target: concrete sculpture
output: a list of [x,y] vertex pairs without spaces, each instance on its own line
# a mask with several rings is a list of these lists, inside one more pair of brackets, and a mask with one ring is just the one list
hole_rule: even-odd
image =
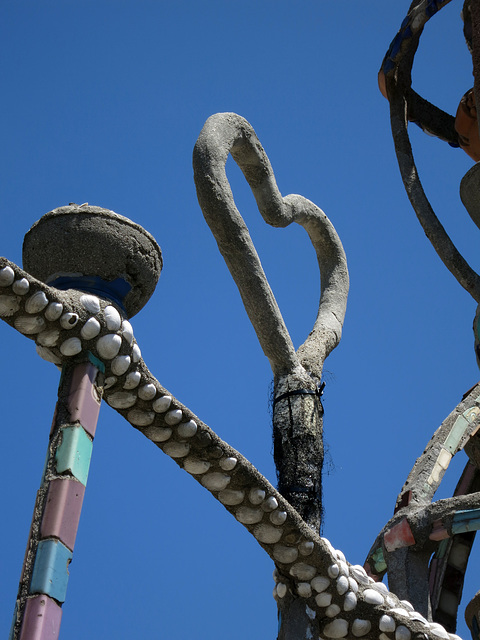
[[[368,556],[367,568],[378,580],[388,571],[389,583],[395,592],[410,600],[420,612],[445,626],[448,631],[455,631],[465,572],[476,530],[480,528],[479,458],[478,454],[479,396],[480,386],[476,385],[437,430],[422,456],[418,459],[397,500],[396,513],[379,535]],[[413,3],[382,63],[379,78],[380,90],[389,99],[392,131],[398,163],[406,191],[420,223],[440,258],[456,279],[479,305],[480,301],[480,276],[473,270],[454,245],[429,203],[419,178],[408,133],[408,121],[414,122],[428,133],[448,142],[453,147],[462,147],[473,159],[478,159],[478,122],[474,103],[479,103],[480,39],[480,4],[474,0],[466,0],[463,5],[464,35],[473,59],[475,87],[464,96],[455,117],[442,111],[421,97],[412,89],[411,71],[422,32],[428,20],[451,0],[425,0]],[[453,455],[464,448],[469,458],[452,499],[431,502]],[[463,178],[460,189],[461,198],[474,223],[480,227],[480,172],[478,163]],[[479,594],[467,608],[466,618],[474,640],[479,638]],[[478,361],[480,340],[478,322],[479,310],[478,306],[474,326],[475,348]]]
[[[253,465],[168,392],[152,374],[143,359],[129,320],[149,298],[161,270],[161,254],[153,238],[134,223],[103,208],[71,205],[50,212],[36,224],[25,240],[25,271],[5,258],[0,258],[0,317],[10,326],[35,342],[39,355],[70,373],[86,366],[88,394],[94,384],[107,403],[195,479],[245,527],[276,564],[274,595],[282,615],[279,638],[367,638],[373,640],[456,639],[440,625],[432,622],[369,575],[362,566],[348,564],[343,553],[318,534],[318,487],[302,487],[295,509],[297,494],[289,484],[298,470],[285,469],[284,489],[291,502],[269,483]],[[324,213],[302,196],[280,197],[267,156],[249,123],[233,114],[218,114],[207,121],[193,154],[199,200],[241,293],[275,377],[276,404],[274,414],[281,440],[284,425],[298,426],[300,448],[321,434],[322,411],[318,391],[323,361],[339,341],[348,288],[348,273],[341,243]],[[305,227],[317,251],[322,282],[319,312],[311,335],[296,353],[241,218],[236,210],[223,168],[229,152],[237,160],[254,192],[262,215],[269,222],[282,227],[295,220]],[[34,548],[23,572],[11,638],[58,638],[58,630],[39,622],[34,634],[21,636],[25,610],[38,595],[60,607],[58,592],[48,596],[32,580],[36,564]],[[73,239],[78,228],[88,229],[93,237],[86,243],[83,232],[60,252],[53,247],[45,257],[44,245],[54,230]],[[59,457],[54,454],[48,481],[69,481],[73,469],[58,465]],[[87,422],[93,414],[81,411],[69,419],[92,439]],[[112,263],[103,264],[105,233],[117,249]],[[309,473],[306,451],[299,456],[298,481]],[[51,452],[69,438],[63,425]],[[50,530],[46,538],[37,535],[36,541],[57,539],[58,530]],[[60,571],[51,575],[52,582],[65,580]],[[59,565],[68,563],[68,554],[60,555]],[[88,253],[94,245],[99,248],[93,256]],[[287,454],[288,441],[279,447]],[[64,599],[66,583],[60,586]],[[128,240],[121,229],[129,229]]]

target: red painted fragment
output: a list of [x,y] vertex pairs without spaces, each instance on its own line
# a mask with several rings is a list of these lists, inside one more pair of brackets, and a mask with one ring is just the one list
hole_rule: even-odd
[[449,535],[441,519],[440,519],[433,522],[432,526],[432,530],[429,536],[429,540],[439,541],[445,539],[449,537]]
[[50,484],[48,492],[46,505],[41,524],[40,533],[41,539],[52,537],[57,538],[67,547],[72,551],[74,547],[80,516],[85,490],[85,485],[72,479],[54,479]]
[[390,552],[403,547],[411,546],[415,544],[415,540],[407,519],[403,518],[399,523],[387,531],[384,535],[384,545],[388,552]]
[[62,609],[54,600],[45,595],[40,595],[27,600],[23,622],[20,633],[19,640],[57,640],[59,636],[60,626],[62,614]]
[[79,422],[88,434],[93,438],[95,434],[100,407],[100,401],[97,399],[94,384],[98,371],[96,367],[90,363],[85,363],[77,366],[74,371],[71,384],[71,391],[68,398],[68,407],[70,414],[70,418],[72,422]]

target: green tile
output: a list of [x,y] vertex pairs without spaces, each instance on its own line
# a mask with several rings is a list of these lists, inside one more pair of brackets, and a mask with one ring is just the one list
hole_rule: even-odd
[[55,459],[57,472],[61,474],[68,471],[84,485],[86,486],[93,444],[87,434],[81,426],[71,426],[62,429],[62,441],[56,452]]
[[453,455],[457,448],[460,441],[462,437],[469,425],[469,422],[462,416],[458,416],[454,424],[447,437],[443,446]]

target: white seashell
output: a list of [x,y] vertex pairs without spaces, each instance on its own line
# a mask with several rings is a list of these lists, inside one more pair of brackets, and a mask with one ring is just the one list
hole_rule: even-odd
[[127,371],[130,366],[131,362],[130,356],[126,355],[118,356],[114,358],[111,364],[111,369],[114,374],[118,376],[122,375]]
[[49,349],[45,347],[40,345],[36,345],[36,350],[38,355],[43,359],[54,364],[58,365],[62,362],[60,358],[54,353]]
[[96,337],[100,333],[101,327],[100,322],[95,318],[91,316],[85,323],[80,332],[81,337],[88,340]]
[[221,468],[226,471],[230,471],[234,469],[237,463],[237,458],[233,457],[229,457],[225,458],[222,458],[219,463]]
[[67,312],[61,316],[60,320],[60,324],[62,328],[67,330],[71,329],[77,325],[79,318],[78,314],[70,312]]
[[325,545],[329,551],[332,556],[336,558],[336,551],[331,543],[327,538],[323,537],[320,537],[321,540]]
[[401,600],[400,603],[405,608],[409,611],[414,611],[414,607],[413,606],[409,601],[405,600]]
[[7,295],[0,295],[0,317],[8,317],[13,315],[19,310],[21,305],[20,300],[17,296]]
[[356,594],[352,591],[349,591],[346,595],[344,601],[343,607],[344,611],[350,611],[354,610],[357,605],[357,598]]
[[36,342],[43,346],[48,347],[54,346],[57,344],[60,334],[60,329],[48,329],[41,332],[37,337]]
[[261,522],[263,518],[263,512],[259,509],[255,509],[250,507],[240,506],[235,515],[236,519],[243,524],[255,524]]
[[185,470],[189,473],[194,475],[198,475],[206,473],[210,468],[211,464],[210,462],[193,458],[185,460],[183,465]]
[[379,636],[379,640],[391,640],[391,637],[384,633],[380,633]]
[[310,580],[314,578],[316,573],[316,568],[303,562],[300,562],[293,565],[292,566],[289,571],[290,575],[302,581]]
[[330,578],[337,578],[339,574],[339,568],[337,564],[333,564],[328,568],[327,573]]
[[368,577],[364,568],[359,565],[353,565],[351,566],[350,567],[350,574],[358,583],[365,584],[363,585],[368,584]]
[[396,601],[390,596],[386,596],[385,600],[388,607],[393,608],[396,606]]
[[359,592],[358,591],[358,583],[351,577],[348,578],[349,585],[349,589],[355,593]]
[[80,339],[76,337],[72,337],[64,341],[60,346],[60,350],[63,355],[67,356],[71,356],[76,355],[82,351],[82,344]]
[[153,442],[165,442],[171,437],[172,433],[172,429],[168,428],[152,427],[147,427],[143,432],[145,436],[149,438]]
[[255,538],[260,542],[266,544],[273,544],[279,541],[282,536],[282,530],[274,527],[270,525],[262,523],[256,526],[253,533]]
[[116,409],[122,409],[129,408],[135,405],[137,401],[137,395],[123,391],[119,391],[106,396],[107,403],[112,407]]
[[218,472],[212,472],[208,473],[202,477],[201,482],[204,487],[211,491],[217,491],[225,489],[229,483],[231,479],[228,475]]
[[13,283],[12,288],[13,292],[19,295],[24,295],[29,292],[30,285],[27,279],[25,278],[21,278]]
[[342,575],[337,579],[336,584],[336,588],[339,595],[343,595],[344,594],[348,591],[349,587],[348,579],[343,575]]
[[329,579],[323,576],[316,576],[311,580],[311,584],[314,590],[320,593],[326,590],[330,585],[331,584]]
[[233,490],[225,489],[219,493],[217,497],[222,504],[230,506],[234,506],[242,503],[244,499],[245,495],[243,491],[239,490]]
[[[178,435],[184,438],[191,438],[196,434],[197,430],[197,423],[193,420],[189,420],[188,422],[179,424],[177,430]],[[222,468],[226,470],[223,466]],[[220,466],[222,466],[221,464],[220,462]]]
[[265,491],[261,489],[257,488],[255,488],[250,490],[249,495],[249,499],[252,504],[257,505],[261,503],[265,498]]
[[9,286],[13,283],[15,276],[14,272],[12,268],[8,266],[6,266],[0,270],[0,286],[3,287]]
[[337,639],[346,637],[348,633],[348,621],[338,618],[333,621],[325,626],[324,630],[322,635],[328,638]]
[[46,326],[44,319],[40,316],[20,316],[14,319],[14,327],[19,331],[24,334],[29,335],[41,332]]
[[121,345],[121,337],[115,334],[108,334],[99,338],[96,343],[96,347],[99,354],[101,358],[108,359],[113,359],[118,353],[120,349]]
[[379,593],[373,589],[366,589],[363,593],[363,597],[365,601],[370,604],[377,605],[384,605],[384,597]]
[[190,451],[190,445],[187,443],[176,442],[172,441],[165,444],[163,448],[164,453],[173,458],[182,458],[187,456]]
[[130,372],[127,376],[125,382],[123,386],[124,389],[132,389],[136,388],[139,384],[141,379],[141,375],[139,371],[133,371],[135,372]]
[[108,389],[117,383],[117,377],[113,376],[109,376],[111,377],[107,377],[104,382],[104,390]]
[[62,315],[63,309],[63,304],[59,302],[51,302],[47,307],[44,314],[46,319],[50,321],[55,321]]
[[170,406],[172,402],[172,396],[166,395],[155,400],[152,405],[153,410],[158,413],[163,413],[167,411]]
[[312,593],[311,586],[308,582],[302,582],[297,584],[297,591],[299,596],[302,597],[307,598],[311,597]]
[[373,588],[385,595],[389,595],[390,592],[389,591],[386,585],[382,582],[376,582]]
[[356,637],[361,637],[369,633],[371,629],[371,623],[369,620],[355,619],[352,625],[352,634]]
[[379,622],[379,627],[380,631],[388,633],[391,633],[395,631],[396,625],[394,618],[388,615],[382,615]]
[[129,345],[130,346],[132,345],[133,341],[133,337],[134,337],[132,325],[127,320],[123,320],[121,328],[121,332],[123,337]]
[[165,422],[169,425],[172,426],[177,424],[181,421],[183,417],[183,412],[179,409],[174,409],[167,412],[164,418]]
[[428,626],[430,624],[422,615],[415,611],[411,612],[409,612],[409,616],[411,620],[416,620],[422,622],[423,624]]
[[140,361],[141,357],[141,351],[139,346],[137,345],[139,344],[134,344],[132,350],[132,359],[134,363],[136,363]]
[[331,604],[331,605],[327,607],[325,611],[325,615],[330,618],[334,618],[335,617],[339,614],[341,610],[339,606],[336,604]]
[[138,389],[138,397],[146,401],[152,400],[155,396],[157,392],[155,385],[150,383],[144,385]]
[[396,628],[395,633],[395,640],[410,640],[411,636],[411,632],[410,631],[407,627],[403,625],[400,625]]
[[281,583],[279,582],[276,587],[278,597],[281,598],[282,598],[286,595],[287,591],[287,586],[283,583]]
[[287,513],[285,511],[275,510],[274,512],[270,513],[270,514],[269,518],[272,523],[276,525],[281,525],[285,522],[287,517]]
[[100,304],[100,299],[96,296],[88,294],[85,294],[80,297],[80,302],[86,310],[91,313],[95,314],[99,313],[101,307]]
[[347,563],[342,561],[338,561],[339,571],[341,575],[349,576],[349,569]]
[[301,555],[306,556],[310,555],[313,551],[314,547],[314,543],[312,541],[306,540],[300,543],[298,547],[299,551]]
[[432,622],[433,623],[429,623],[429,627],[432,633],[437,637],[447,640],[449,640],[449,635],[448,633],[442,625],[438,623]]
[[116,331],[121,328],[122,320],[120,314],[113,306],[107,306],[104,310],[105,321],[107,329],[111,331]]
[[154,412],[149,412],[133,409],[127,415],[127,420],[132,424],[136,426],[147,426],[151,425],[154,420],[155,416]]
[[37,313],[41,311],[47,306],[49,302],[46,295],[43,291],[38,291],[26,300],[25,307],[25,311],[30,314]]
[[346,559],[344,553],[340,550],[335,550],[335,554],[338,560],[342,562],[346,562]]
[[275,497],[271,496],[262,504],[262,509],[267,512],[272,511],[278,508],[278,502]]
[[326,592],[323,592],[318,594],[315,598],[316,604],[320,607],[326,607],[330,606],[332,600],[332,596],[331,594]]
[[292,563],[296,560],[298,556],[298,552],[296,548],[277,544],[273,550],[273,555],[274,559],[281,563],[288,564]]
[[406,609],[397,607],[395,608],[390,609],[390,613],[395,614],[398,618],[398,616],[406,618],[409,618],[409,613]]

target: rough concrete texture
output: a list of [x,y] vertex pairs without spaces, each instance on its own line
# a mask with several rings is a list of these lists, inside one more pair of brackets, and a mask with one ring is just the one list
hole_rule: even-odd
[[135,315],[146,303],[153,293],[162,269],[162,258],[161,251],[154,238],[139,225],[124,217],[102,207],[71,205],[57,208],[46,214],[34,224],[25,237],[23,247],[23,261],[25,269],[36,278],[47,283],[62,275],[70,274],[99,277],[106,281],[122,278],[132,287],[123,302],[129,317]]

